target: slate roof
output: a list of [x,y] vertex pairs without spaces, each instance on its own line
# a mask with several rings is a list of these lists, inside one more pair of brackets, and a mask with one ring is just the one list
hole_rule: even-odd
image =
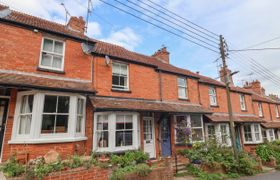
[[111,98],[105,97],[90,97],[91,101],[96,111],[101,110],[120,110],[127,111],[125,110],[132,111],[130,110],[141,111],[163,112],[176,113],[211,113],[209,109],[204,108],[200,105],[194,104],[189,103],[189,104],[173,102],[160,101],[150,100],[146,100],[134,99],[122,98],[124,99],[109,97]]

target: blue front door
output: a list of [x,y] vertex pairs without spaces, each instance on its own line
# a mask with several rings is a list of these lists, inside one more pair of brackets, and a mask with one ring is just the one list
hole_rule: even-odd
[[161,141],[162,157],[166,157],[171,155],[171,150],[170,133],[170,123],[168,117],[169,116],[164,116],[161,120],[160,126],[161,128],[161,132],[160,130],[161,136]]

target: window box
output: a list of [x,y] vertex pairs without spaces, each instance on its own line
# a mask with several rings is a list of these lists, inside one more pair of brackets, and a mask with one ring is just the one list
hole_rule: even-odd
[[85,134],[85,116],[86,98],[75,94],[70,94],[49,92],[39,91],[31,91],[27,92],[19,92],[17,98],[16,108],[13,127],[12,137],[10,143],[23,143],[25,142],[32,143],[65,142],[67,142],[86,139]]

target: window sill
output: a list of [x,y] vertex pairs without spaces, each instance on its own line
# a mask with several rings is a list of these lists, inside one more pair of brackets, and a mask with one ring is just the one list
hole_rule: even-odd
[[244,142],[244,145],[255,145],[263,143],[264,142]]
[[246,109],[244,110],[240,110],[243,112],[248,112],[248,110]]
[[130,90],[120,89],[116,89],[112,88],[111,91],[114,92],[127,93],[131,93],[131,91]]
[[219,105],[210,105],[211,108],[219,108]]
[[181,97],[177,98],[182,101],[191,101],[187,98],[179,98]]
[[66,73],[63,71],[50,69],[39,67],[37,67],[37,70],[40,71],[53,73],[64,74]]
[[17,139],[11,140],[7,143],[10,144],[36,144],[53,143],[57,143],[74,142],[87,140],[87,137],[76,137],[74,138],[57,138],[53,139],[55,138],[43,139]]
[[121,153],[131,150],[137,150],[140,148],[132,147],[128,147],[126,148],[114,148],[112,149],[108,148],[104,148],[96,149],[95,152],[100,153]]

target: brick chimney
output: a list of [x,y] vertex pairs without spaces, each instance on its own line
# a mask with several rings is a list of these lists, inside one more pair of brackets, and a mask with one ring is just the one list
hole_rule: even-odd
[[277,96],[279,95],[273,94],[269,94],[269,97],[274,100],[276,101],[280,101],[279,97]]
[[265,95],[265,90],[261,85],[260,81],[256,80],[255,80],[251,82],[246,82],[244,86],[244,88],[249,89],[260,95],[266,96]]
[[70,29],[78,32],[84,34],[85,30],[85,24],[86,24],[83,18],[84,17],[79,16],[81,17],[76,17],[72,16],[68,22],[67,27]]
[[166,47],[164,47],[160,49],[151,56],[154,57],[163,62],[169,64],[169,55],[170,53],[168,52]]
[[226,70],[226,75],[224,75],[224,71],[222,67],[220,71],[219,70],[220,77],[220,81],[225,82],[223,83],[229,82],[230,87],[231,86],[234,86],[233,79],[232,80],[231,69],[230,71],[227,67]]

